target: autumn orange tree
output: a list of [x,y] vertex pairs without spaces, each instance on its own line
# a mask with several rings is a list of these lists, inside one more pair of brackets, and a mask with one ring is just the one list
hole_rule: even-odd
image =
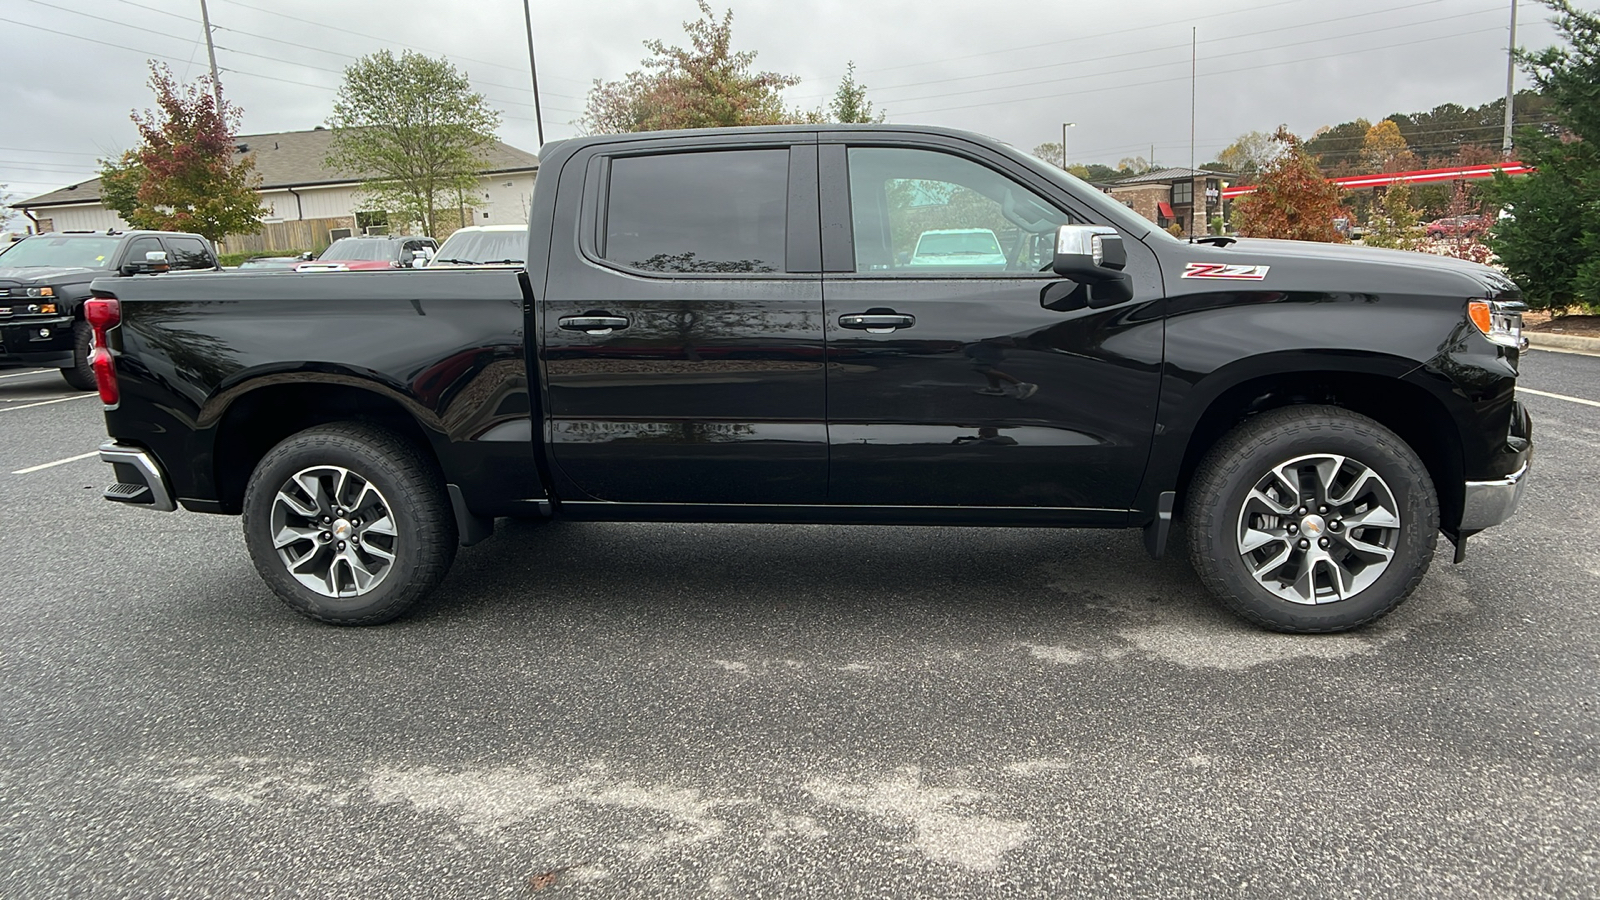
[[1338,243],[1345,240],[1335,227],[1334,219],[1342,214],[1340,188],[1326,180],[1297,137],[1281,125],[1272,137],[1280,150],[1262,172],[1255,191],[1237,202],[1236,212],[1240,234],[1247,237],[1261,237]]
[[587,98],[582,127],[593,133],[779,124],[803,119],[785,110],[780,91],[800,81],[797,77],[771,72],[753,71],[755,51],[732,52],[732,10],[718,20],[706,0],[698,0],[701,19],[683,23],[692,46],[683,49],[654,39],[644,44],[654,54],[643,61],[644,68],[613,82],[596,81]]
[[259,182],[249,158],[234,161],[235,139],[242,112],[225,100],[207,77],[189,85],[178,85],[168,67],[151,62],[149,84],[156,97],[157,109],[131,115],[140,135],[140,145],[115,160],[102,160],[102,199],[134,227],[199,233],[214,242],[229,234],[254,232],[261,224],[262,209],[256,187]]

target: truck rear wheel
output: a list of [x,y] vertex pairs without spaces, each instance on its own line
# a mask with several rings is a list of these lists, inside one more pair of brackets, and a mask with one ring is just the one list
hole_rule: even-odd
[[97,388],[95,375],[89,360],[93,334],[88,322],[76,321],[73,327],[73,366],[60,370],[66,383],[73,388],[82,391],[91,391]]
[[1435,549],[1439,519],[1435,489],[1425,465],[1402,439],[1370,418],[1332,406],[1296,406],[1260,414],[1237,427],[1215,445],[1195,473],[1186,509],[1192,563],[1204,584],[1236,614],[1262,627],[1283,632],[1314,633],[1344,631],[1370,623],[1391,611],[1408,597],[1427,571]]
[[275,594],[294,611],[332,625],[376,625],[405,615],[441,582],[452,563],[457,545],[456,524],[438,469],[413,446],[390,431],[365,425],[344,423],[317,427],[290,436],[266,454],[251,475],[244,498],[243,523],[248,549],[258,572]]

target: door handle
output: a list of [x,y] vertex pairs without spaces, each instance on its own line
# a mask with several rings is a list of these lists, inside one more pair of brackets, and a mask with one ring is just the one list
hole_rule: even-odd
[[559,327],[565,330],[582,331],[593,336],[602,336],[610,334],[615,330],[628,327],[630,321],[624,317],[599,314],[561,317],[558,321]]
[[864,330],[869,333],[880,334],[892,333],[895,329],[912,327],[915,323],[914,316],[887,312],[868,312],[870,313],[840,315],[839,325],[844,328]]

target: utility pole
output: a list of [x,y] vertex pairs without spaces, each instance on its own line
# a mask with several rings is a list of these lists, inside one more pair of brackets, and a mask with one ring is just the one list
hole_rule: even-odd
[[1196,232],[1196,210],[1204,211],[1205,207],[1203,199],[1204,188],[1202,183],[1201,197],[1197,197],[1194,188],[1196,179],[1194,174],[1196,165],[1195,134],[1196,105],[1197,41],[1197,28],[1192,27],[1191,70],[1191,125],[1190,210],[1188,235],[1192,241]]
[[529,51],[537,139],[540,146],[544,143],[542,120],[537,81],[536,59],[534,45],[534,38],[531,20],[531,0],[524,0],[525,18]]
[[210,23],[206,0],[200,0],[202,19],[205,36],[210,68],[210,74],[213,84],[214,99],[220,114],[222,103],[220,81],[213,42],[212,27]]
[[1517,15],[1517,0],[1511,1],[1506,90],[1504,127],[1502,151],[1505,158],[1509,159],[1512,152],[1512,139],[1514,92],[1515,58]]
[[1064,171],[1068,168],[1068,129],[1075,126],[1075,122],[1063,123],[1062,162],[1062,167]]

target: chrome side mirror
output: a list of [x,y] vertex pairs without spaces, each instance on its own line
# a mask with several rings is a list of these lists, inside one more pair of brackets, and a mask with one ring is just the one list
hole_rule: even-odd
[[1058,275],[1091,283],[1118,279],[1126,265],[1127,258],[1120,234],[1115,229],[1104,226],[1082,225],[1062,225],[1057,230],[1053,269]]

